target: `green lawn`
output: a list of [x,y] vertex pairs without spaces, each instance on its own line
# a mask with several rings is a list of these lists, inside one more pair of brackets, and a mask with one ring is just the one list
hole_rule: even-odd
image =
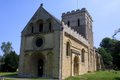
[[[64,80],[120,80],[120,71],[100,71],[98,72],[89,73],[79,76],[71,77]],[[36,78],[29,79],[27,78],[28,79],[23,78],[25,79],[21,78],[12,78],[10,77],[14,77],[18,74],[16,73],[7,73],[3,72],[5,73],[1,72],[3,73],[0,72],[0,76],[4,76],[8,77],[4,79],[7,80],[50,80],[48,79],[44,79]]]
[[[2,76],[6,78],[3,80],[49,80],[47,79],[34,78],[28,79],[30,78],[17,78],[16,75],[17,77],[17,73],[15,72],[10,73],[8,72],[0,72],[0,76]],[[13,77],[14,77],[14,78],[13,79]]]
[[79,76],[72,77],[65,79],[68,80],[120,80],[120,71],[98,71],[100,72],[89,73]]

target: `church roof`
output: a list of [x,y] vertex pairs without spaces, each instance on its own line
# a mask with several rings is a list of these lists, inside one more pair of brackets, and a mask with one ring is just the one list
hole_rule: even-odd
[[[51,14],[46,10],[43,8],[43,4],[41,4],[37,11],[35,13],[26,26],[23,30],[22,32],[23,34],[24,30],[28,27],[27,26],[35,16],[38,12],[39,13],[41,12],[39,11],[43,11],[52,18],[59,24],[61,25],[61,21],[57,18]],[[39,15],[39,14],[38,14],[38,15]]]
[[61,21],[57,18],[51,14],[46,10],[45,10],[42,5],[41,3],[41,8],[50,16],[58,23],[61,24]]

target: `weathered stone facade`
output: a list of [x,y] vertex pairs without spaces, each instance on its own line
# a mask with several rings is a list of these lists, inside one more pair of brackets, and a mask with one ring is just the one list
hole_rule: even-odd
[[70,76],[80,75],[85,73],[94,71],[102,69],[101,68],[101,56],[97,53],[96,52],[94,47],[93,46],[93,40],[92,23],[92,19],[91,17],[85,8],[83,8],[83,9],[65,13],[62,14],[62,21],[60,21],[49,13],[43,8],[42,4],[39,9],[36,12],[23,30],[22,32],[21,39],[20,59],[19,64],[19,76],[24,77],[42,77],[56,79],[60,79],[58,80],[64,79]]

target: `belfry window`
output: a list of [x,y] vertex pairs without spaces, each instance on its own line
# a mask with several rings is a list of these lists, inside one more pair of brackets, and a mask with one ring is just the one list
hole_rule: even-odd
[[52,31],[52,25],[50,21],[49,26],[49,31]]
[[80,25],[80,20],[78,18],[78,28]]
[[86,50],[82,49],[81,54],[81,62],[85,62],[85,51]]
[[70,48],[70,44],[71,43],[67,42],[66,47],[66,56],[70,56],[70,51],[71,53]]
[[40,23],[39,26],[39,32],[43,32],[43,23]]
[[68,28],[70,25],[70,21],[67,22]]

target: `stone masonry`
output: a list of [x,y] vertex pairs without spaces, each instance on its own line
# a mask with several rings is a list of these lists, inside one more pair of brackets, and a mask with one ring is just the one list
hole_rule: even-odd
[[66,78],[70,76],[74,76],[84,74],[88,72],[92,72],[101,69],[101,57],[99,53],[97,53],[95,47],[94,49],[93,39],[92,22],[92,18],[88,12],[84,7],[80,10],[73,11],[65,13],[62,14],[62,19],[61,21],[52,15],[47,11],[43,8],[43,4],[41,4],[41,5],[27,24],[23,30],[21,34],[21,45],[20,52],[19,71],[19,76],[22,77],[39,77],[53,79],[61,80]]

